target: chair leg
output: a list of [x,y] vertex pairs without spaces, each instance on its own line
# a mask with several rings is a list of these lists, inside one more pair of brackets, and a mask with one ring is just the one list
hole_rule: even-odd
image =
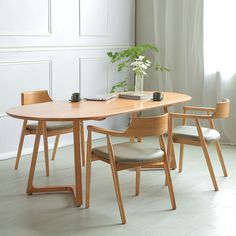
[[[166,153],[165,145],[163,137],[163,135],[162,134],[159,138],[161,150],[162,149],[164,152],[163,162],[165,171],[165,185],[169,186],[168,187],[169,194],[171,202],[172,208],[172,209],[176,209],[176,205],[174,193],[173,188],[170,172],[169,162],[168,157]],[[173,147],[171,144],[172,140],[173,139],[169,139],[167,144]]]
[[224,177],[227,177],[228,176],[224,161],[220,146],[219,141],[216,142],[216,147],[217,151],[220,161],[221,165],[224,175]]
[[140,179],[141,171],[141,167],[137,167],[135,170],[136,170],[136,188],[135,195],[138,196],[140,191]]
[[213,169],[210,159],[209,153],[208,152],[206,143],[204,138],[203,135],[198,119],[195,120],[199,136],[201,145],[203,150],[204,154],[207,164],[208,168],[212,181],[215,191],[218,191],[218,187],[217,183]]
[[208,152],[207,147],[205,144],[202,146],[204,154],[207,164],[209,171],[212,181],[215,191],[218,191],[218,187],[217,183],[213,169],[210,159],[209,153]]
[[91,181],[91,135],[90,131],[88,135],[87,150],[86,167],[86,208],[89,208],[90,206],[90,197]]
[[55,160],[56,153],[59,141],[60,137],[60,135],[56,135],[54,146],[51,160]]
[[125,212],[124,211],[123,203],[120,189],[118,176],[117,172],[114,166],[111,163],[111,167],[113,179],[116,195],[118,203],[120,213],[122,224],[126,224]]
[[90,200],[91,184],[91,160],[89,160],[91,159],[87,160],[86,167],[86,208],[89,208],[90,206]]
[[[174,151],[174,148],[172,136],[172,119],[169,119],[168,124],[168,135],[167,152],[167,156],[166,156],[168,164],[168,169],[171,165]],[[163,137],[161,135],[160,140],[161,147],[164,151],[165,150],[165,146]],[[167,180],[167,175],[165,175],[165,186],[167,186],[168,185]],[[164,112],[166,113],[167,112],[167,108],[164,108]]]
[[180,149],[179,164],[179,172],[182,172],[183,166],[183,162],[184,148],[184,144],[180,144]]
[[112,174],[115,190],[118,203],[120,213],[122,224],[125,224],[126,222],[125,214],[123,205],[121,193],[119,184],[119,180],[116,168],[115,161],[115,157],[114,152],[111,141],[111,138],[108,134],[107,137],[107,143],[109,155],[110,163]]
[[171,201],[172,209],[176,209],[176,205],[174,193],[172,182],[170,172],[169,166],[164,162],[164,166],[166,177],[166,183],[168,187],[170,199]]
[[[135,195],[138,196],[140,191],[140,179],[141,171],[141,167],[137,167],[136,169],[135,167],[136,173],[136,186]],[[138,137],[138,141],[139,143],[142,142],[142,137]]]
[[45,163],[46,171],[46,176],[49,176],[49,165],[48,150],[48,140],[47,131],[46,122],[43,122],[43,132],[44,148]]
[[18,147],[17,155],[15,165],[15,169],[18,169],[19,163],[21,156],[22,149],[24,141],[25,133],[27,122],[27,120],[24,120],[24,122],[22,128],[20,139]]
[[135,137],[130,137],[130,142],[133,143],[134,143],[135,139]]
[[81,142],[81,150],[82,162],[82,166],[85,166],[85,149],[84,134],[84,129],[83,122],[80,122],[80,128]]
[[171,159],[170,166],[172,170],[176,169],[176,161],[174,149],[174,145],[172,141],[171,155]]

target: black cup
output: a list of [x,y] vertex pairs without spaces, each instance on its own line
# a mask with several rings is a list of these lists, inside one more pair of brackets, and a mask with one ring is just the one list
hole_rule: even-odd
[[161,92],[154,92],[153,95],[153,101],[161,101],[163,98],[163,94],[162,96]]
[[76,92],[78,93],[72,93],[71,100],[73,102],[79,102],[80,100],[80,93]]

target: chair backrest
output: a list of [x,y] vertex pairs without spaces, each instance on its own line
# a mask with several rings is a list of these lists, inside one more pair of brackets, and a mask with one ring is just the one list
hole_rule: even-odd
[[35,91],[25,92],[21,93],[21,105],[26,105],[40,103],[48,102],[52,101],[52,100],[49,95],[47,90],[38,90],[40,91]]
[[213,118],[227,118],[229,116],[230,110],[230,100],[225,98],[223,99],[222,100],[222,101],[217,103],[216,105],[216,109],[214,113],[212,115]]
[[167,132],[168,128],[168,115],[167,113],[165,114],[160,116],[154,117],[134,118],[133,117],[129,127],[123,134],[128,137],[136,137],[155,136],[159,136]]

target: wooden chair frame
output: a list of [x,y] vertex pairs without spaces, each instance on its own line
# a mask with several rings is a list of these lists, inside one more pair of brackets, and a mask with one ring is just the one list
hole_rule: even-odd
[[[170,121],[170,127],[172,127],[173,118],[182,118],[182,126],[186,125],[187,119],[191,119],[195,122],[199,137],[200,141],[190,140],[188,138],[183,138],[179,139],[177,138],[169,140],[172,142],[181,144],[180,145],[179,168],[179,172],[182,172],[183,166],[184,144],[198,146],[202,147],[205,158],[210,175],[215,191],[218,191],[218,186],[209,155],[206,142],[203,135],[200,123],[200,120],[208,120],[211,129],[215,129],[215,127],[213,119],[223,118],[227,118],[229,115],[230,103],[229,99],[223,99],[222,102],[217,103],[216,108],[205,107],[185,106],[183,108],[183,113],[169,113]],[[216,148],[222,169],[224,176],[226,177],[228,176],[223,157],[219,141],[215,141]],[[204,112],[208,113],[205,115],[191,114],[187,114],[186,111]],[[172,137],[172,129],[170,129],[169,134],[171,138]],[[173,144],[169,146],[173,149]]]
[[[56,155],[56,151],[58,146],[60,135],[73,132],[73,128],[71,128],[60,130],[53,130],[51,131],[47,130],[47,125],[45,120],[41,131],[41,135],[43,136],[44,150],[45,162],[46,176],[49,176],[49,163],[48,142],[48,137],[56,136],[52,155],[52,160],[54,160]],[[52,100],[49,95],[47,90],[41,90],[37,91],[33,91],[21,93],[21,105],[35,104],[38,103],[51,102]],[[24,120],[21,133],[17,154],[15,165],[15,169],[18,169],[19,163],[21,156],[24,139],[26,135],[36,135],[36,128],[35,130],[31,130],[27,129],[28,120]],[[81,144],[82,165],[85,166],[85,159],[84,138],[84,133],[83,122],[80,122],[80,126]]]
[[[162,162],[165,171],[166,179],[166,183],[168,187],[172,208],[172,209],[176,209],[176,206],[173,188],[170,172],[163,136],[163,134],[167,132],[168,124],[168,113],[158,117],[152,118],[133,118],[131,122],[130,127],[124,132],[114,131],[101,128],[93,126],[88,126],[87,158],[86,171],[86,208],[89,208],[90,204],[90,197],[91,175],[91,161],[101,160],[109,164],[110,164],[115,190],[119,208],[122,223],[125,224],[126,220],[120,188],[118,175],[118,171],[132,168],[136,168],[136,183],[135,194],[139,196],[141,166],[144,165],[139,163],[129,164],[117,163],[111,139],[111,136],[126,137],[136,137],[155,136],[159,136],[160,148],[163,150],[164,154]],[[106,135],[109,155],[109,159],[106,159],[93,153],[92,152],[92,132],[94,132]],[[148,164],[156,163],[156,161]]]

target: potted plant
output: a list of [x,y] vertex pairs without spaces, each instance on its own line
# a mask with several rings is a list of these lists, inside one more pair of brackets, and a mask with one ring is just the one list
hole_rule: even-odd
[[[118,67],[118,72],[124,69],[130,67],[134,67],[132,68],[135,74],[135,92],[138,93],[143,93],[143,79],[145,75],[146,77],[146,70],[150,69],[152,67],[156,70],[165,71],[169,71],[168,68],[160,66],[159,64],[155,63],[151,63],[151,61],[147,58],[148,57],[144,54],[149,51],[154,51],[152,52],[157,53],[159,52],[158,48],[149,44],[145,44],[141,45],[138,45],[134,46],[122,51],[118,52],[108,52],[107,54],[111,59],[111,63],[119,62]],[[126,88],[128,84],[126,80],[125,80],[118,83],[113,86],[111,92],[114,92],[119,88],[123,87],[124,89]]]

